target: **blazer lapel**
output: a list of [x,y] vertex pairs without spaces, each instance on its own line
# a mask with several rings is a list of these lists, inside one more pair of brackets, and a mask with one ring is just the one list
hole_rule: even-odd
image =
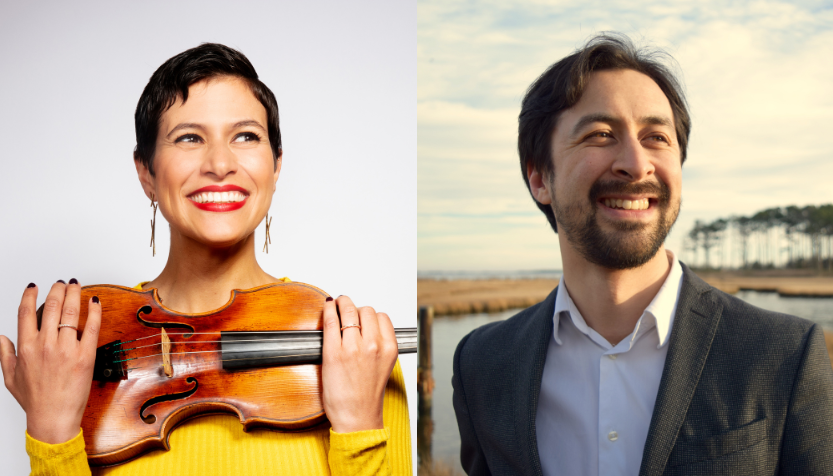
[[523,460],[529,464],[524,474],[543,475],[538,452],[535,420],[543,372],[549,341],[553,332],[553,315],[556,292],[558,288],[556,287],[524,324],[525,328],[521,334],[528,339],[528,345],[519,347],[515,369],[516,381],[514,398],[516,418],[516,434],[519,439],[517,448],[523,456]]
[[722,306],[710,295],[713,289],[690,271],[686,265],[682,265],[684,273],[681,291],[669,344],[669,347],[645,446],[639,476],[661,475],[663,471],[685,417],[710,349],[722,312]]

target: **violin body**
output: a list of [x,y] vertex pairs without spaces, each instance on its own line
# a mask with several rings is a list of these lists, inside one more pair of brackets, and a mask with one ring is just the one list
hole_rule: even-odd
[[[118,464],[154,449],[169,449],[168,437],[177,425],[189,417],[209,413],[235,413],[245,428],[264,427],[288,431],[310,428],[326,420],[322,400],[320,355],[289,364],[270,364],[271,357],[255,359],[249,351],[238,354],[227,341],[228,335],[279,331],[292,335],[303,335],[322,330],[323,306],[328,294],[313,286],[295,282],[270,284],[247,290],[234,290],[230,300],[224,307],[208,313],[185,315],[164,308],[154,288],[144,291],[113,285],[83,286],[79,330],[83,329],[89,297],[98,296],[102,305],[102,320],[94,378],[82,423],[88,460],[93,466]],[[259,346],[260,337],[242,340]],[[254,364],[233,366],[228,364],[242,361]],[[234,356],[249,356],[248,362]]]

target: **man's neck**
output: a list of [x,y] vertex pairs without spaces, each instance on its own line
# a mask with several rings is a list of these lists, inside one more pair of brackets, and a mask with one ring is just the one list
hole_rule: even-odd
[[562,283],[569,291],[569,295],[589,327],[593,329],[614,346],[634,331],[636,323],[658,292],[671,270],[671,263],[663,245],[652,259],[641,267],[624,270],[612,270],[587,262],[567,241],[559,235],[563,265],[563,276]]

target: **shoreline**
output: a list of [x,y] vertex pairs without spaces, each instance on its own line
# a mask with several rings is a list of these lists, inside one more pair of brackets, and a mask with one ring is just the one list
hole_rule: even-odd
[[[435,316],[467,314],[487,312],[491,313],[528,307],[543,300],[558,285],[559,279],[481,279],[441,280],[424,278],[417,280],[418,306],[433,306]],[[697,275],[716,288],[731,295],[743,290],[750,290],[760,292],[775,292],[784,297],[833,297],[833,275],[818,275],[806,270],[763,270],[754,272],[748,271],[696,271]]]
[[[433,306],[435,316],[450,316],[468,314],[501,312],[513,309],[521,310],[545,299],[558,283],[559,279],[508,279],[452,280],[418,279],[418,306]],[[833,276],[791,272],[778,273],[779,270],[768,270],[760,273],[729,271],[700,271],[696,274],[714,287],[730,294],[734,294],[742,290],[751,290],[759,292],[776,292],[783,297],[833,297]],[[823,329],[824,335],[829,356],[833,362],[833,331]]]

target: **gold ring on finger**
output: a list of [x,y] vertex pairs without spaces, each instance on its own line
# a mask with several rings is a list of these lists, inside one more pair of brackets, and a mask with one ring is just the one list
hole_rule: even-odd
[[59,330],[64,327],[72,328],[73,329],[77,331],[77,327],[73,325],[65,324],[59,324],[58,328]]
[[345,329],[355,327],[361,330],[361,325],[357,324],[352,324],[348,325],[341,327],[341,331],[343,331]]

